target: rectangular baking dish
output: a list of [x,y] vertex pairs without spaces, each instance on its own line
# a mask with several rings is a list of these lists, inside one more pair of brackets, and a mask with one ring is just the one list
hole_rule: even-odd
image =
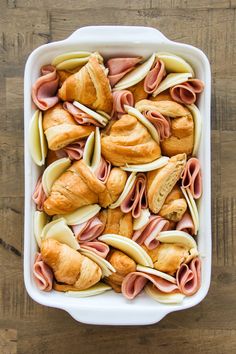
[[[78,29],[71,36],[64,40],[43,45],[32,52],[28,59],[25,67],[24,88],[24,113],[25,135],[25,217],[24,240],[24,279],[27,292],[36,302],[48,306],[63,309],[69,313],[76,320],[84,323],[106,325],[144,325],[156,323],[169,313],[175,311],[183,310],[196,305],[206,296],[210,284],[211,268],[211,205],[210,168],[211,164],[210,155],[210,89],[211,81],[210,66],[207,58],[202,51],[192,46],[171,41],[164,36],[161,32],[153,28],[145,27],[117,26],[92,26]],[[103,56],[130,55],[134,56],[138,55],[147,57],[154,52],[165,51],[179,55],[186,59],[193,67],[198,78],[204,81],[205,89],[201,96],[198,104],[203,120],[202,133],[198,157],[202,165],[203,188],[203,194],[199,203],[200,225],[198,240],[198,246],[202,261],[202,284],[200,290],[193,296],[185,298],[182,304],[175,305],[163,304],[156,302],[143,293],[130,302],[121,295],[110,291],[101,295],[87,298],[74,298],[68,297],[63,293],[53,291],[49,293],[39,291],[34,282],[32,275],[34,256],[37,248],[33,233],[33,217],[35,206],[31,198],[37,178],[42,171],[33,162],[30,155],[28,145],[28,131],[29,123],[34,111],[31,99],[31,88],[38,76],[42,65],[50,63],[54,57],[64,52],[74,51],[76,50],[99,51]]]

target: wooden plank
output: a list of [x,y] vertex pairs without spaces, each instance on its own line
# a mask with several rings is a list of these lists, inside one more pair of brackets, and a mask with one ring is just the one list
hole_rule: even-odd
[[4,329],[0,329],[0,346],[1,354],[16,354],[17,352],[17,330],[13,329],[5,328]]

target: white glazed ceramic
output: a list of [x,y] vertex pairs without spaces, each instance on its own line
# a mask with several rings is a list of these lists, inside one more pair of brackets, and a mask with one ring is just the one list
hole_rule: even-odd
[[[211,268],[211,219],[210,156],[210,89],[211,85],[210,66],[207,58],[202,51],[192,46],[171,41],[164,36],[161,32],[153,28],[144,27],[114,26],[92,26],[78,29],[70,37],[65,40],[44,45],[34,50],[28,59],[25,67],[24,92],[25,153],[25,215],[24,250],[24,280],[28,294],[37,302],[44,305],[64,309],[76,320],[84,323],[106,325],[137,325],[152,324],[159,321],[170,312],[186,309],[196,305],[206,296],[210,284]],[[69,298],[65,294],[53,291],[49,293],[39,291],[36,286],[32,274],[34,257],[37,247],[33,232],[33,216],[35,207],[31,197],[36,181],[41,171],[33,162],[29,153],[28,138],[28,129],[30,120],[35,109],[31,100],[31,87],[39,75],[41,66],[50,63],[54,57],[62,53],[78,50],[99,51],[104,57],[120,55],[135,55],[148,57],[154,52],[161,51],[170,52],[179,55],[188,61],[194,69],[197,77],[205,82],[205,89],[200,98],[198,105],[203,118],[203,125],[202,134],[198,156],[201,162],[203,179],[203,195],[199,203],[200,221],[200,226],[198,238],[198,246],[202,261],[202,284],[200,289],[194,296],[186,297],[181,304],[161,304],[148,297],[144,292],[132,301],[127,300],[120,294],[110,291],[98,296],[83,298]]]

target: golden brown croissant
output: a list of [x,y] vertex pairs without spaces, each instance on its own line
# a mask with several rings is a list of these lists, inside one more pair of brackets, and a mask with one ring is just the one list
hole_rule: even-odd
[[116,270],[116,272],[111,275],[107,278],[104,280],[117,292],[121,292],[121,285],[124,278],[128,273],[133,272],[136,270],[136,262],[124,253],[120,251],[114,249],[109,252],[107,259],[112,265]]
[[117,200],[120,195],[123,191],[125,184],[127,180],[127,173],[119,168],[115,167],[111,170],[111,171],[107,181],[106,183],[106,187],[103,193],[99,194],[99,203],[102,207],[106,208],[107,207]]
[[78,125],[67,111],[64,110],[61,103],[59,103],[44,113],[43,122],[43,127],[47,140],[49,149],[54,150],[58,150],[75,141],[89,136],[91,132],[95,130],[95,127],[89,126]]
[[185,153],[189,156],[192,152],[194,143],[194,125],[193,118],[190,112],[187,108],[176,102],[166,99],[165,100],[159,101],[142,100],[135,105],[136,108],[142,112],[148,110],[155,110],[155,109],[163,115],[171,118],[170,122],[171,126],[171,136],[161,142],[161,146],[162,154],[170,157],[181,153]]
[[187,209],[187,203],[180,189],[176,184],[175,186],[169,194],[166,199],[159,213],[159,215],[171,221],[177,222],[181,220],[184,214]]
[[159,245],[156,249],[156,255],[157,259],[155,263],[154,264],[154,268],[160,271],[165,272],[172,275],[175,274],[175,273],[182,263],[183,263],[189,258],[189,254],[188,249],[184,246],[180,244],[166,244],[164,243]]
[[122,212],[120,208],[118,207],[119,208],[111,209],[106,209],[101,212],[99,217],[101,220],[105,225],[105,230],[104,228],[103,234],[107,234],[112,233],[131,238],[133,234],[133,225],[132,216],[131,212],[127,213],[126,214]]
[[85,163],[82,159],[73,163],[55,182],[52,187],[51,192],[49,196],[44,203],[44,211],[49,215],[60,214],[64,214],[73,211],[82,206],[91,204],[98,203],[100,193],[104,192],[106,188],[104,184],[99,180]]
[[[102,274],[101,268],[94,262],[68,246],[57,241],[53,239],[49,238],[50,239],[43,240],[41,246],[41,255],[43,260],[48,266],[52,268],[55,278],[57,282],[64,283],[72,287],[77,290],[83,290],[89,288],[93,285],[97,283],[101,278]],[[58,287],[57,290],[65,291],[68,290],[68,286],[63,289],[63,287]]]
[[118,121],[113,124],[110,130],[110,134],[102,137],[101,142],[102,149],[102,153],[105,159],[109,161],[116,166],[121,166],[127,163],[132,164],[141,164],[153,161],[158,158],[161,154],[160,148],[156,141],[154,141],[146,127],[142,124],[134,117],[130,115],[123,115]]
[[169,159],[168,164],[161,168],[157,170],[151,171],[147,173],[147,194],[149,207],[152,212],[156,214],[159,212],[163,205],[167,196],[171,191],[179,179],[186,163],[186,154],[181,154],[173,156]]
[[86,65],[84,65],[80,71],[68,77],[64,82],[61,88],[58,93],[60,98],[64,101],[73,101],[75,100],[95,110],[103,111],[110,114],[112,110],[113,102],[109,81],[101,65],[96,57],[91,57]]
[[133,93],[134,101],[135,103],[139,101],[147,98],[148,96],[144,89],[144,80],[141,81],[135,85],[128,88],[128,90],[132,92]]

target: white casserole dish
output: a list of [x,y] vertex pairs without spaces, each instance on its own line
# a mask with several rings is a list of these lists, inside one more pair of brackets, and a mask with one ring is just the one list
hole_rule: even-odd
[[[171,41],[164,36],[161,32],[153,28],[143,27],[115,26],[92,26],[79,29],[65,40],[51,43],[42,46],[33,51],[29,57],[25,66],[24,89],[24,113],[25,135],[25,218],[24,241],[24,280],[28,294],[37,302],[44,305],[64,309],[76,320],[84,323],[106,325],[137,325],[152,324],[158,322],[166,315],[171,312],[185,309],[197,305],[206,295],[210,284],[211,268],[211,200],[210,177],[210,89],[211,82],[210,67],[207,57],[202,51],[192,46]],[[35,165],[31,158],[28,145],[28,128],[34,109],[31,99],[31,88],[38,76],[42,65],[50,63],[54,57],[64,52],[74,51],[76,50],[100,51],[103,56],[130,55],[138,55],[147,57],[154,52],[161,51],[171,52],[181,56],[192,65],[198,78],[204,81],[205,89],[200,98],[198,105],[203,119],[202,134],[198,156],[202,165],[203,187],[203,195],[199,203],[200,227],[198,237],[198,247],[202,262],[202,284],[200,289],[195,295],[185,298],[182,304],[175,305],[161,304],[148,297],[144,292],[135,299],[130,301],[112,291],[98,296],[83,298],[71,298],[62,293],[53,291],[49,293],[39,291],[36,286],[32,274],[34,257],[37,247],[33,234],[33,214],[36,209],[31,197],[35,184],[40,173],[40,168]]]

